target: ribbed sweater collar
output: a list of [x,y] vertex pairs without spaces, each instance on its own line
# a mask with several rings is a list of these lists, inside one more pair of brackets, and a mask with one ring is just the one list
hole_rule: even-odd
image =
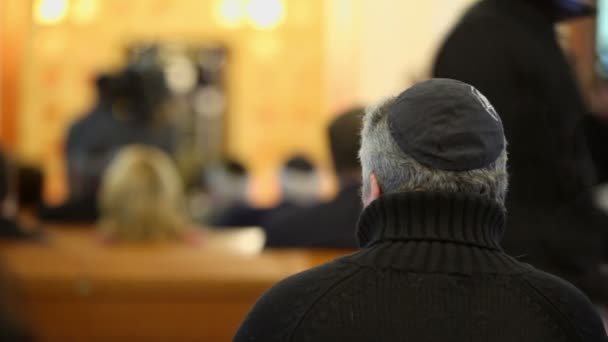
[[369,247],[376,244],[389,241],[425,241],[448,242],[479,247],[492,250],[501,250],[500,241],[503,234],[505,222],[505,214],[503,209],[495,203],[480,196],[458,194],[427,192],[413,192],[409,193],[395,193],[383,195],[365,208],[358,223],[357,234],[360,247]]

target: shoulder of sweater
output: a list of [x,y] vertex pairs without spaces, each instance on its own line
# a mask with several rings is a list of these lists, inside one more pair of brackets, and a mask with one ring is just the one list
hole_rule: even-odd
[[306,315],[322,297],[334,287],[358,272],[359,267],[336,260],[286,278],[275,285],[262,295],[245,318],[238,330],[233,342],[244,341],[263,341],[267,342],[280,341],[289,341],[299,325]]
[[597,310],[587,297],[575,286],[556,276],[542,271],[531,268],[528,272],[523,273],[518,276],[523,282],[523,286],[529,293],[531,297],[536,299],[545,309],[552,312],[552,316],[563,324],[565,328],[569,328],[578,337],[577,341],[608,341],[602,320]]

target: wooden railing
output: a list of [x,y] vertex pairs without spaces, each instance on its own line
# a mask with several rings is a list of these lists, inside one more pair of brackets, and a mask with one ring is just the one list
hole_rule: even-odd
[[16,293],[14,301],[34,336],[43,341],[141,340],[146,341],[230,341],[240,322],[258,297],[273,284],[290,275],[333,259],[347,251],[301,250],[287,250],[265,251],[257,255],[241,254],[229,249],[223,252],[221,247],[209,245],[214,239],[208,239],[199,246],[175,244],[167,245],[105,245],[98,240],[92,230],[51,229],[47,241],[42,243],[22,242],[0,243],[0,256]]

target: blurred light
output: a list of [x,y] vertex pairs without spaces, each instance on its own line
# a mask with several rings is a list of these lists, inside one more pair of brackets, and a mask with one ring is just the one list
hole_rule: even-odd
[[207,86],[197,91],[197,92],[194,98],[194,110],[200,115],[207,118],[213,118],[218,117],[222,115],[225,109],[226,105],[226,100],[224,94],[222,90],[215,86]]
[[165,70],[164,70],[168,85],[171,91],[178,94],[185,94],[193,90],[196,85],[198,76],[197,71],[193,63],[183,56],[174,56],[169,60]]
[[239,26],[243,21],[245,13],[244,9],[244,5],[242,0],[220,0],[217,9],[217,14],[219,19],[220,25],[226,27],[231,28],[235,28]]
[[72,13],[74,22],[78,24],[86,24],[92,22],[95,18],[98,12],[98,0],[78,0],[74,5],[73,11]]
[[249,19],[254,26],[259,29],[270,29],[274,28],[280,24],[284,18],[285,14],[285,7],[282,0],[250,0],[247,4],[247,12]]
[[33,12],[35,21],[40,24],[56,24],[62,21],[66,17],[69,4],[68,0],[36,0],[34,4],[34,8]]

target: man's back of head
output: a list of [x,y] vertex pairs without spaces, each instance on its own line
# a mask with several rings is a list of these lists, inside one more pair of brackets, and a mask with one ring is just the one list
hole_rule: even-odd
[[235,341],[491,341],[606,341],[603,325],[592,305],[576,288],[560,279],[521,263],[503,252],[500,245],[505,219],[504,200],[507,188],[506,143],[500,118],[488,100],[471,85],[448,79],[433,79],[415,85],[399,95],[369,109],[365,116],[360,153],[362,168],[364,209],[356,229],[361,251],[284,280],[264,295],[252,310],[237,334]]

